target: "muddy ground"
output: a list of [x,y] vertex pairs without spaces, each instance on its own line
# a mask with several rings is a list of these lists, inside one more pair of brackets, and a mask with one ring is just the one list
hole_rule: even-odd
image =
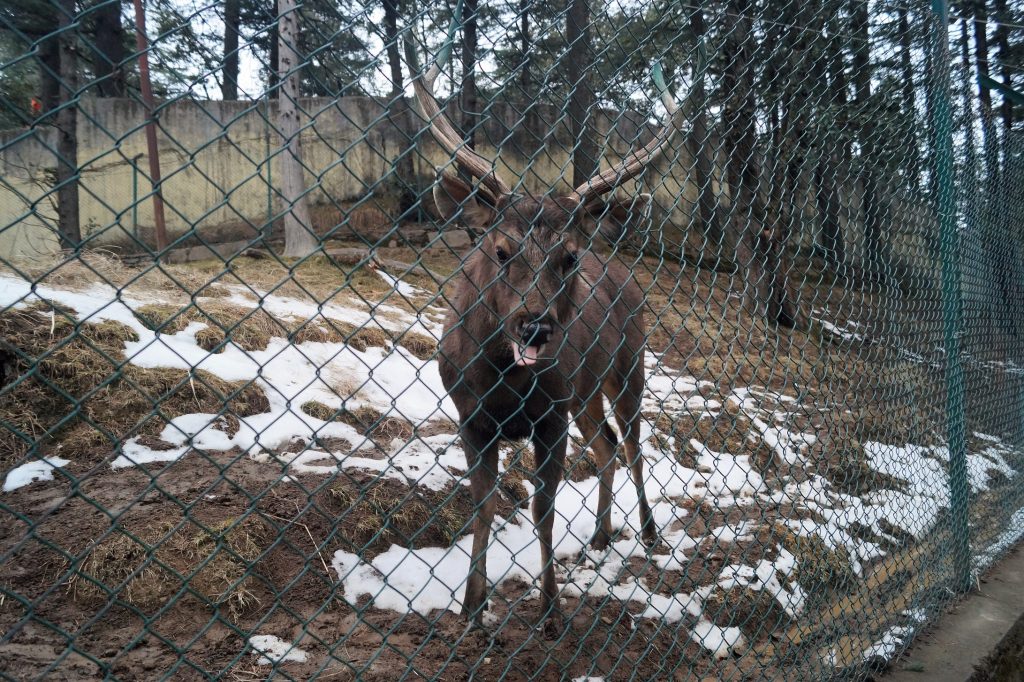
[[[266,409],[249,385],[221,385],[210,379],[132,368],[119,353],[127,332],[60,321],[56,307],[3,312],[5,342],[22,352],[0,396],[5,432],[4,472],[30,456],[62,456],[72,461],[65,473],[0,495],[0,670],[9,679],[263,679],[272,675],[295,680],[496,679],[788,679],[862,673],[872,660],[860,654],[890,628],[915,625],[908,611],[939,608],[949,576],[945,515],[929,536],[860,530],[886,551],[854,572],[845,550],[787,532],[785,522],[816,518],[813,509],[779,500],[739,508],[683,501],[686,533],[697,541],[682,569],[663,571],[649,561],[633,560],[627,569],[654,594],[672,596],[713,584],[724,565],[775,559],[780,546],[798,557],[800,570],[787,579],[809,595],[807,612],[795,620],[766,592],[717,588],[705,598],[703,620],[743,632],[748,645],[719,659],[688,636],[699,620],[688,615],[673,623],[639,617],[636,602],[573,596],[563,597],[564,631],[554,640],[533,626],[537,607],[534,586],[517,581],[502,583],[493,602],[494,631],[468,630],[458,613],[402,613],[346,600],[330,562],[339,549],[370,560],[392,546],[447,547],[466,534],[473,505],[463,485],[432,491],[348,468],[330,475],[291,472],[283,463],[259,461],[238,449],[191,453],[174,461],[112,470],[114,445],[134,436],[154,439],[170,418],[229,404],[225,418],[243,418]],[[713,384],[701,396],[724,403],[732,390],[753,387],[798,401],[786,426],[819,436],[799,467],[779,460],[754,434],[749,414],[727,410],[714,419],[682,411],[657,416],[677,438],[674,455],[682,465],[697,466],[691,437],[715,450],[747,454],[772,491],[820,476],[834,489],[855,496],[906,488],[906,482],[868,467],[861,449],[863,442],[938,444],[943,439],[944,392],[934,347],[939,325],[904,303],[899,287],[851,287],[810,265],[792,276],[802,315],[802,330],[774,329],[742,311],[728,275],[628,256],[648,299],[649,345],[668,367]],[[215,263],[168,266],[164,275],[105,262],[46,274],[45,281],[74,289],[100,273],[127,293],[165,291],[167,308],[149,307],[147,323],[168,333],[202,319],[221,328],[204,342],[214,351],[228,340],[258,348],[275,335],[370,345],[399,341],[357,336],[360,330],[274,324],[225,307],[175,314],[229,282],[326,299],[388,300],[415,312],[423,301],[396,301],[375,276],[327,262],[310,265],[293,278],[271,261],[240,258],[228,270]],[[1021,381],[997,365],[1006,357],[976,350],[967,385],[989,387],[990,401],[971,415],[970,429],[992,431]],[[1011,478],[992,475],[988,490],[972,497],[972,523],[979,545],[994,541],[1023,500]],[[421,426],[355,412],[339,415],[380,445],[411,436]],[[302,648],[307,660],[262,665],[247,641],[255,633],[273,634]],[[382,248],[379,257],[410,263],[420,259],[442,280],[457,267],[458,254]],[[500,487],[499,514],[510,515],[527,500],[521,473],[510,472]],[[714,530],[746,521],[757,529],[750,541],[723,541]],[[580,481],[594,474],[585,452],[576,451],[568,478]],[[445,284],[419,272],[402,279],[443,294]],[[33,369],[45,356],[48,375]],[[825,317],[846,332],[823,327]],[[454,433],[454,423],[430,428]]]

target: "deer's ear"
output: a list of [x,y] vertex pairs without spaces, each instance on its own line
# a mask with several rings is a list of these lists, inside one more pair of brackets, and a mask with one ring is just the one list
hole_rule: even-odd
[[493,222],[496,214],[493,208],[484,202],[477,191],[470,185],[460,178],[439,171],[438,181],[433,188],[433,195],[436,207],[442,218],[448,221],[458,218],[467,226],[477,228],[488,228]]
[[609,242],[613,244],[633,233],[644,232],[650,230],[651,212],[653,203],[651,194],[643,193],[626,199],[610,198],[599,198],[592,201],[581,209],[580,229],[589,237],[599,235]]

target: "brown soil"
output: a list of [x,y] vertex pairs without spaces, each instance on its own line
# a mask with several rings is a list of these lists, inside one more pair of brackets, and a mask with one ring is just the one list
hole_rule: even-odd
[[40,445],[44,454],[72,453],[77,461],[99,462],[113,452],[112,444],[137,436],[156,437],[175,416],[197,413],[219,414],[226,421],[225,428],[230,434],[237,430],[238,418],[268,411],[266,395],[250,382],[228,382],[203,370],[145,369],[126,363],[123,350],[125,340],[138,340],[134,331],[117,322],[75,324],[66,312],[41,302],[22,309],[11,309],[0,313],[0,344],[17,349],[18,359],[13,368],[16,379],[0,389],[0,464],[6,471],[20,461],[33,444]]
[[[448,547],[468,532],[474,506],[465,485],[434,492],[352,469],[333,476],[291,474],[238,452],[188,453],[178,461],[112,471],[108,465],[116,444],[135,436],[154,446],[167,419],[192,412],[221,413],[230,433],[240,417],[267,410],[266,395],[252,384],[224,382],[208,374],[124,366],[123,344],[134,332],[120,324],[75,324],[60,309],[39,305],[0,313],[1,351],[17,350],[13,377],[0,391],[0,464],[5,472],[36,446],[40,455],[62,454],[72,461],[53,481],[3,493],[0,539],[0,667],[11,679],[261,679],[272,675],[245,646],[250,634],[275,634],[309,652],[309,661],[282,663],[275,673],[287,679],[387,680],[402,678],[552,680],[591,675],[614,679],[787,679],[780,666],[805,661],[832,644],[830,610],[862,591],[888,595],[914,583],[931,556],[917,557],[881,584],[882,561],[855,576],[845,551],[791,532],[784,522],[815,515],[786,501],[724,508],[682,499],[687,514],[670,525],[698,541],[680,570],[662,571],[646,559],[632,558],[627,573],[659,595],[687,594],[713,584],[724,566],[776,558],[781,547],[798,558],[791,577],[809,595],[808,621],[824,626],[806,638],[766,591],[711,589],[705,615],[719,625],[741,627],[751,644],[734,659],[716,660],[689,638],[692,616],[676,624],[634,617],[645,605],[611,599],[565,598],[565,634],[553,641],[534,628],[537,605],[529,584],[505,581],[492,599],[495,636],[465,630],[465,621],[455,613],[402,614],[346,601],[331,561],[338,549],[372,559],[391,546]],[[691,437],[718,451],[750,455],[752,464],[771,486],[823,475],[842,494],[905,489],[906,482],[871,471],[863,452],[864,441],[928,443],[943,423],[936,373],[872,342],[839,342],[815,324],[793,332],[753,323],[724,286],[707,272],[644,258],[631,264],[647,293],[650,344],[665,364],[714,383],[700,394],[722,403],[733,388],[757,384],[811,405],[787,417],[794,430],[827,434],[809,448],[807,465],[785,466],[757,435],[749,415],[727,405],[717,417],[664,413],[645,416],[676,436],[676,458],[686,467],[696,466]],[[252,351],[265,348],[270,337],[283,336],[297,343],[344,341],[358,349],[399,344],[420,359],[436,353],[435,341],[412,333],[401,336],[329,320],[285,321],[221,301],[229,285],[243,284],[309,301],[380,300],[390,289],[375,273],[317,258],[297,268],[263,259],[133,270],[91,255],[88,265],[39,266],[48,284],[84,289],[100,276],[132,293],[161,294],[161,302],[138,311],[145,325],[169,334],[202,321],[201,343],[214,350],[229,340]],[[860,321],[872,337],[882,338],[889,323],[864,311],[880,311],[879,293],[815,285],[808,272],[792,274],[804,314],[827,305],[840,318]],[[347,411],[312,402],[294,407],[318,419],[344,421],[375,442],[381,457],[392,441],[456,430],[452,423],[418,427],[397,416],[366,409]],[[531,450],[502,449],[508,470],[499,480],[498,513],[506,518],[526,502]],[[985,539],[997,536],[1003,526],[1011,481],[995,479],[992,491],[972,499],[971,524]],[[383,249],[379,257],[411,262],[419,258],[435,273],[450,274],[458,261],[448,250]],[[888,526],[884,542],[867,529],[854,530],[898,557],[921,550],[925,544]],[[597,473],[591,454],[577,445],[571,448],[566,477],[580,481]],[[754,539],[724,542],[711,537],[716,528],[747,522]],[[758,407],[764,418],[792,407],[764,399]],[[444,287],[420,274],[408,279],[432,292]],[[867,628],[876,633],[888,613],[873,612]],[[388,301],[412,310],[433,301],[398,302],[393,295]],[[340,452],[355,445],[338,440],[320,445]],[[457,590],[465,576],[443,576]]]
[[[5,503],[17,508],[25,520],[8,527],[2,539],[4,591],[19,596],[0,607],[0,629],[11,634],[0,646],[0,665],[18,680],[43,675],[75,679],[108,676],[139,681],[174,671],[175,679],[201,679],[198,669],[239,679],[268,673],[245,648],[245,633],[275,634],[285,639],[309,633],[299,646],[311,654],[308,663],[282,663],[281,670],[293,679],[306,679],[317,673],[331,679],[386,679],[411,665],[422,675],[464,680],[472,668],[508,674],[513,679],[554,679],[585,674],[590,664],[608,676],[638,669],[653,677],[664,661],[682,658],[711,675],[716,665],[672,628],[644,626],[635,632],[629,606],[615,601],[567,600],[568,628],[560,641],[551,642],[534,630],[535,602],[520,602],[530,586],[509,583],[495,596],[494,613],[504,621],[493,641],[465,629],[464,621],[448,611],[424,617],[349,606],[342,598],[330,563],[334,550],[359,551],[369,557],[394,543],[415,547],[447,545],[463,532],[472,506],[464,487],[437,493],[412,490],[395,482],[339,475],[331,481],[307,475],[282,484],[270,468],[233,453],[203,456],[194,454],[167,466],[151,465],[151,476],[137,470],[85,472],[71,468],[78,481],[27,487],[5,496]],[[73,637],[74,654],[58,660],[68,641],[59,631]],[[509,514],[512,503],[503,497],[498,513]],[[182,668],[178,650],[187,650],[188,668]]]

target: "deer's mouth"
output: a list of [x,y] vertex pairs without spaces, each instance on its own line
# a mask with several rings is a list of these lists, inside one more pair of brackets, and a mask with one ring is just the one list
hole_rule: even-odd
[[549,318],[544,318],[523,323],[519,330],[519,338],[512,343],[513,358],[517,366],[533,366],[543,357],[542,352],[552,337],[554,328]]
[[512,345],[513,358],[517,366],[531,366],[537,363],[541,358],[545,344],[537,345],[524,345],[516,343]]

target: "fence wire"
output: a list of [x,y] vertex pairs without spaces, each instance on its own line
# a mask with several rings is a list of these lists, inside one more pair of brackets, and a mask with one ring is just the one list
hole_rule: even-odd
[[0,8],[0,466],[0,678],[43,679],[863,679],[892,663],[916,636],[1024,534],[1024,238],[1021,10],[998,0],[954,9],[901,2],[629,1],[416,2],[135,0],[15,0]]

